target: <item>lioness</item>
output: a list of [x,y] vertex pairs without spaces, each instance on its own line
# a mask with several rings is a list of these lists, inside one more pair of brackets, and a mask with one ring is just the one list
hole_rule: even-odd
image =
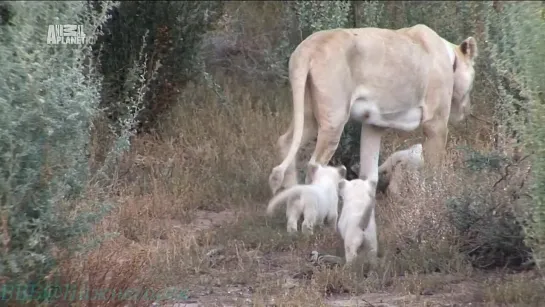
[[476,40],[472,37],[467,38],[459,46],[442,39],[436,32],[424,25],[417,25],[412,27],[395,30],[375,28],[337,29],[316,32],[301,42],[289,59],[289,73],[293,103],[293,118],[287,132],[278,138],[277,147],[284,161],[273,169],[269,177],[269,184],[273,195],[282,187],[289,187],[297,184],[295,163],[298,148],[317,136],[317,144],[309,162],[325,165],[329,162],[338,145],[342,131],[349,118],[362,121],[359,178],[378,182],[378,158],[382,137],[386,129],[392,128],[411,131],[422,125],[426,139],[423,145],[425,160],[436,166],[442,157],[446,144],[449,119],[460,122],[469,111],[471,91],[475,74],[474,61],[478,53]]
[[302,224],[302,229],[303,233],[312,234],[315,226],[322,225],[325,219],[335,232],[338,215],[338,187],[339,183],[346,175],[346,168],[342,165],[338,167],[324,166],[317,164],[309,163],[309,175],[311,179],[311,184],[301,184],[292,186],[275,195],[269,202],[267,209],[267,215],[272,215],[276,207],[281,203],[294,197],[301,197],[296,201],[288,201],[286,210],[287,222],[287,233],[297,232],[297,223],[301,215],[304,214],[304,220]]

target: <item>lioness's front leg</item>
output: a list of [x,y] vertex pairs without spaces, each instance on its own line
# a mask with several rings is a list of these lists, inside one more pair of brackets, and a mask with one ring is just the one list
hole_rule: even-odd
[[384,132],[384,128],[363,124],[362,126],[360,144],[360,161],[359,178],[365,180],[367,179],[376,183],[378,182],[378,161],[380,150],[382,136]]
[[425,163],[429,163],[430,166],[435,167],[439,166],[445,153],[448,133],[448,119],[442,118],[438,118],[427,122],[423,123],[423,132],[426,138],[423,144],[423,154]]

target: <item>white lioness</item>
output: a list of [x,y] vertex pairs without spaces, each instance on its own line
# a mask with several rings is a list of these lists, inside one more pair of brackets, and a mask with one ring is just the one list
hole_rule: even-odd
[[303,185],[303,184],[296,185],[284,190],[273,197],[269,202],[267,209],[267,215],[272,215],[276,207],[281,203],[287,200],[300,196],[300,199],[293,201],[288,201],[286,210],[287,222],[287,233],[297,232],[297,223],[301,215],[304,214],[304,220],[302,224],[302,232],[312,234],[315,226],[323,224],[325,219],[335,231],[338,215],[338,184],[346,175],[346,168],[342,165],[338,167],[326,166],[311,163],[308,168],[308,172],[312,183]]
[[362,243],[367,253],[368,258],[372,263],[376,262],[378,247],[375,218],[375,195],[376,183],[369,180],[355,179],[350,181],[346,180],[342,180],[339,184],[340,195],[343,200],[343,207],[338,222],[338,230],[344,241],[346,263],[349,264],[354,260]]
[[426,138],[423,147],[426,160],[434,165],[443,157],[448,131],[447,124],[450,118],[458,122],[469,112],[471,91],[475,74],[474,61],[478,53],[476,40],[471,36],[458,45],[452,44],[439,36],[436,32],[424,25],[417,25],[412,27],[395,30],[375,28],[337,29],[316,32],[302,41],[292,54],[289,63],[289,76],[292,90],[293,108],[293,118],[287,132],[278,138],[277,147],[284,161],[273,169],[269,177],[269,185],[274,195],[280,188],[297,184],[295,162],[298,149],[317,136],[317,144],[309,162],[325,165],[329,162],[338,145],[342,131],[350,117],[362,121],[359,177],[377,182],[378,176],[378,158],[382,137],[386,129],[391,128],[411,131],[422,125]]

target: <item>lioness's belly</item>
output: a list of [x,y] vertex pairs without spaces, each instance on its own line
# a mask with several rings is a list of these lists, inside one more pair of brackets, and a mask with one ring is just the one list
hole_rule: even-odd
[[410,107],[402,111],[392,112],[386,113],[382,111],[378,104],[372,101],[356,100],[351,107],[350,114],[351,118],[361,121],[362,123],[385,128],[392,128],[407,131],[415,130],[421,123],[423,115],[422,107],[418,106]]

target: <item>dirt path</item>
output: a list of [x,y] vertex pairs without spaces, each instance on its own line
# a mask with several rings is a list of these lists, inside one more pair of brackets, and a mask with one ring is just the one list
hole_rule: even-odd
[[[298,250],[280,251],[268,251],[258,248],[247,248],[243,250],[239,247],[249,243],[241,239],[240,246],[234,248],[230,242],[224,242],[227,246],[203,249],[203,259],[208,256],[214,264],[199,276],[193,276],[196,281],[193,284],[187,300],[161,303],[156,301],[152,306],[184,307],[211,306],[280,306],[276,304],[298,305],[307,303],[318,306],[380,306],[384,307],[399,306],[482,306],[476,303],[478,284],[445,275],[435,276],[441,286],[421,290],[419,294],[407,294],[415,291],[390,290],[373,292],[361,291],[356,295],[344,294],[342,289],[334,289],[321,295],[316,282],[317,275],[328,276],[328,268],[319,268],[306,266],[304,257],[305,251]],[[222,234],[226,231],[222,227],[235,222],[237,214],[231,211],[213,212],[199,211],[189,225],[175,225],[184,229],[186,240],[195,240],[200,233],[216,231]],[[248,276],[236,278],[235,274],[244,274],[245,269]],[[256,233],[261,230],[257,229],[249,233]],[[402,283],[402,276],[396,283]],[[300,274],[306,270],[308,275]],[[270,288],[272,293],[265,293]],[[201,282],[206,279],[210,282]],[[331,287],[328,281],[327,287]]]

